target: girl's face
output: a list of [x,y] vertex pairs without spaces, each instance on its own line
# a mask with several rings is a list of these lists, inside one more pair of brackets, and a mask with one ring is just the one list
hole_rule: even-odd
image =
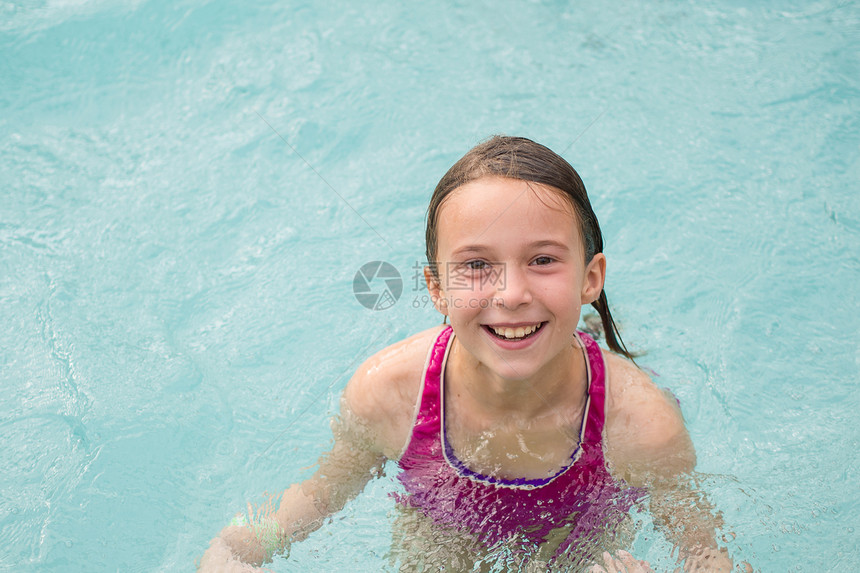
[[545,368],[562,367],[571,353],[572,337],[579,320],[581,307],[596,300],[602,288],[605,275],[605,257],[599,252],[586,266],[578,222],[573,211],[558,189],[515,179],[488,176],[470,182],[457,189],[446,199],[439,212],[437,247],[438,282],[427,272],[428,286],[438,309],[449,317],[460,344],[482,365],[503,379],[524,380],[546,372]]

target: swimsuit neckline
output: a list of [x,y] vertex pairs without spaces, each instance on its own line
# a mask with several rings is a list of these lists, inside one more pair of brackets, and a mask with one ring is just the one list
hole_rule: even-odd
[[447,437],[447,433],[445,409],[445,375],[448,358],[455,336],[452,332],[447,342],[441,368],[439,383],[440,429],[440,437],[443,457],[450,467],[456,471],[458,475],[472,480],[504,487],[531,489],[546,486],[563,475],[575,465],[582,453],[582,445],[585,439],[585,433],[591,407],[591,400],[592,370],[587,348],[577,332],[574,337],[583,353],[586,369],[587,378],[586,382],[586,401],[581,418],[578,442],[570,457],[570,461],[549,478],[517,478],[509,479],[481,474],[472,470],[456,456],[453,447]]

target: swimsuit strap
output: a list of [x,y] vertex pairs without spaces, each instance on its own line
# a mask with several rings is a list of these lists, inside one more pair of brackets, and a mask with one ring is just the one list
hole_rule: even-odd
[[434,344],[429,351],[421,385],[414,422],[412,428],[412,433],[401,457],[424,450],[438,440],[441,416],[440,399],[442,373],[444,369],[449,345],[449,341],[453,333],[453,328],[449,325],[440,331]]
[[588,378],[590,382],[588,390],[589,398],[589,406],[587,414],[587,422],[585,432],[584,441],[597,444],[601,443],[605,417],[606,368],[602,352],[598,344],[589,335],[582,332],[576,333],[584,348],[587,357],[586,364],[588,371]]
[[453,334],[453,328],[448,324],[438,335],[435,342],[428,360],[428,366],[425,372],[425,392],[428,385],[435,386],[437,391],[447,359],[447,353],[449,344],[449,340]]

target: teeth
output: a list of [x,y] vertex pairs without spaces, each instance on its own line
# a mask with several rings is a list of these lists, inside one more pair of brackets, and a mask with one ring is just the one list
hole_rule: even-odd
[[539,323],[531,326],[514,328],[506,327],[491,327],[496,334],[509,339],[520,338],[527,336],[535,332],[539,327]]

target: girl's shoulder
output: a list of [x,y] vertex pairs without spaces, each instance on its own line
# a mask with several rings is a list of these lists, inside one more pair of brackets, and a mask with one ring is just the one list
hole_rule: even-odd
[[[642,474],[675,474],[692,470],[695,464],[695,453],[678,404],[673,396],[656,385],[647,374],[629,360],[608,351],[603,351],[607,368],[607,394],[605,432],[607,453],[616,468],[626,468],[625,473]],[[634,476],[625,475],[626,480],[640,481]]]
[[607,376],[607,411],[621,411],[635,415],[638,412],[647,412],[649,417],[654,410],[665,413],[665,406],[671,406],[664,393],[652,380],[649,375],[630,360],[613,352],[601,349],[606,366]]
[[383,349],[366,360],[356,371],[344,391],[342,407],[369,430],[379,451],[389,458],[396,459],[410,436],[424,369],[429,351],[443,327],[438,326],[423,331]]

